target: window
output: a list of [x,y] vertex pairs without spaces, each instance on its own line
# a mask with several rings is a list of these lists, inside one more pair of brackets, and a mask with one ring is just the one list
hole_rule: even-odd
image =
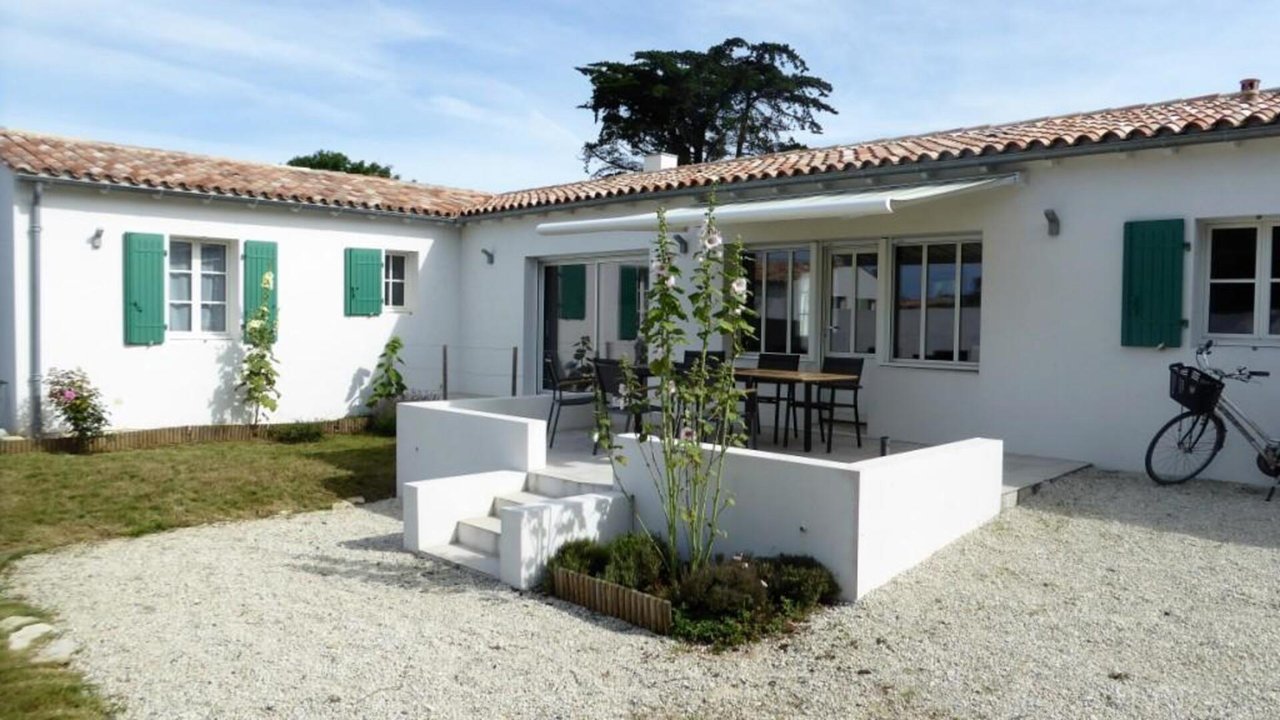
[[408,310],[408,295],[407,268],[411,266],[410,258],[407,254],[387,252],[383,266],[383,305],[392,310]]
[[828,352],[835,354],[874,354],[876,347],[876,315],[879,290],[878,271],[878,253],[873,247],[863,251],[838,251],[832,254],[829,283],[830,305]]
[[979,361],[982,264],[982,246],[978,241],[945,241],[921,243],[905,242],[894,245],[893,359],[969,363]]
[[809,248],[753,250],[743,253],[743,264],[748,283],[747,303],[755,310],[754,337],[744,338],[744,350],[748,352],[762,352],[806,355],[810,350],[810,318],[812,277]]
[[169,332],[225,334],[227,330],[228,310],[227,296],[228,274],[227,256],[229,247],[224,242],[173,240],[169,246]]
[[1207,259],[1205,331],[1212,335],[1251,337],[1280,336],[1280,225],[1264,224],[1210,227],[1206,251]]

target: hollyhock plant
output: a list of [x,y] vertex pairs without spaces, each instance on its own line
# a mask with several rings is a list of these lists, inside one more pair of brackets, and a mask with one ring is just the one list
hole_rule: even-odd
[[[658,211],[659,231],[653,250],[654,281],[647,293],[640,334],[648,351],[648,375],[658,382],[659,409],[649,407],[651,389],[642,385],[634,369],[625,358],[620,367],[631,391],[627,395],[633,416],[641,418],[638,451],[651,476],[664,516],[665,528],[644,529],[661,548],[668,576],[672,582],[713,562],[715,540],[725,534],[718,527],[720,514],[733,500],[722,488],[723,458],[729,447],[745,445],[746,436],[741,405],[747,396],[735,381],[733,366],[742,349],[742,339],[751,334],[750,309],[744,307],[746,293],[741,240],[727,244],[714,224],[714,199],[698,235],[701,244],[686,282],[680,283],[674,242],[669,234],[664,211]],[[608,449],[614,462],[621,465],[628,461],[614,442],[609,414],[598,411],[596,431],[599,445]],[[676,364],[675,353],[688,350],[695,355],[693,362]],[[723,363],[707,361],[713,349],[724,353]],[[656,422],[647,419],[651,410],[662,417]]]

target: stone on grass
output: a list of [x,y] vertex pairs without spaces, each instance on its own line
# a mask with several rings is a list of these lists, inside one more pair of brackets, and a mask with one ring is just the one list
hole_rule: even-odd
[[63,665],[68,664],[78,648],[74,641],[68,638],[57,638],[40,648],[35,654],[32,661],[37,664],[52,664]]
[[18,630],[10,635],[8,641],[10,651],[19,651],[24,650],[37,640],[54,631],[53,627],[45,623],[35,623],[37,624],[28,625]]
[[38,622],[38,618],[27,616],[16,615],[0,619],[0,632],[7,634],[22,627]]

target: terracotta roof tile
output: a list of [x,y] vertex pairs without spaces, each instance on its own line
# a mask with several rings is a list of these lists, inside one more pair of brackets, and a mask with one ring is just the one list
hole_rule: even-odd
[[907,166],[982,156],[1009,155],[1049,148],[1079,147],[1266,125],[1280,125],[1280,89],[1202,97],[967,128],[825,148],[808,149],[687,166],[646,173],[633,173],[525,190],[495,194],[353,175],[231,160],[0,129],[0,160],[19,173],[138,187],[165,188],[329,206],[359,208],[418,215],[464,217],[711,185],[895,166]]
[[489,193],[399,181],[390,179],[218,158],[192,154],[68,138],[0,128],[0,160],[16,172],[53,178],[64,178],[114,185],[188,191],[231,196],[439,217],[454,217],[464,208],[489,198]]
[[1006,155],[1047,148],[1076,147],[1255,126],[1280,124],[1280,90],[1270,90],[1214,95],[994,125],[967,128],[818,149],[810,149],[688,166],[648,173],[634,173],[555,186],[497,194],[462,210],[463,217],[665,190],[702,187],[716,181],[727,183],[943,161],[977,156]]

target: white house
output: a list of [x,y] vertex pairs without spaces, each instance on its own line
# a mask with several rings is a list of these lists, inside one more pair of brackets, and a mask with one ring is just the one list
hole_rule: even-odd
[[[677,232],[694,225],[714,186],[722,231],[742,237],[752,258],[752,299],[761,316],[758,350],[796,354],[810,367],[832,354],[866,358],[862,404],[875,434],[931,443],[982,435],[1004,439],[1008,451],[1077,458],[1106,467],[1137,470],[1151,435],[1176,409],[1167,396],[1167,364],[1190,359],[1192,346],[1210,336],[1219,344],[1215,362],[1280,372],[1280,93],[1246,80],[1240,92],[684,167],[657,156],[648,172],[495,195],[0,130],[0,203],[13,209],[0,217],[0,424],[13,433],[32,431],[32,396],[48,368],[80,366],[104,389],[116,428],[237,422],[234,381],[244,310],[257,298],[254,276],[268,266],[276,272],[283,399],[276,420],[332,418],[358,409],[378,352],[393,332],[405,338],[410,385],[432,390],[441,382],[441,346],[449,345],[450,391],[478,395],[510,394],[513,347],[519,393],[538,391],[544,352],[567,361],[575,341],[586,334],[602,355],[635,354],[636,321],[656,208],[669,208]],[[1240,404],[1280,435],[1280,388],[1262,384],[1228,388]],[[1256,480],[1251,449],[1233,435],[1210,475]]]

